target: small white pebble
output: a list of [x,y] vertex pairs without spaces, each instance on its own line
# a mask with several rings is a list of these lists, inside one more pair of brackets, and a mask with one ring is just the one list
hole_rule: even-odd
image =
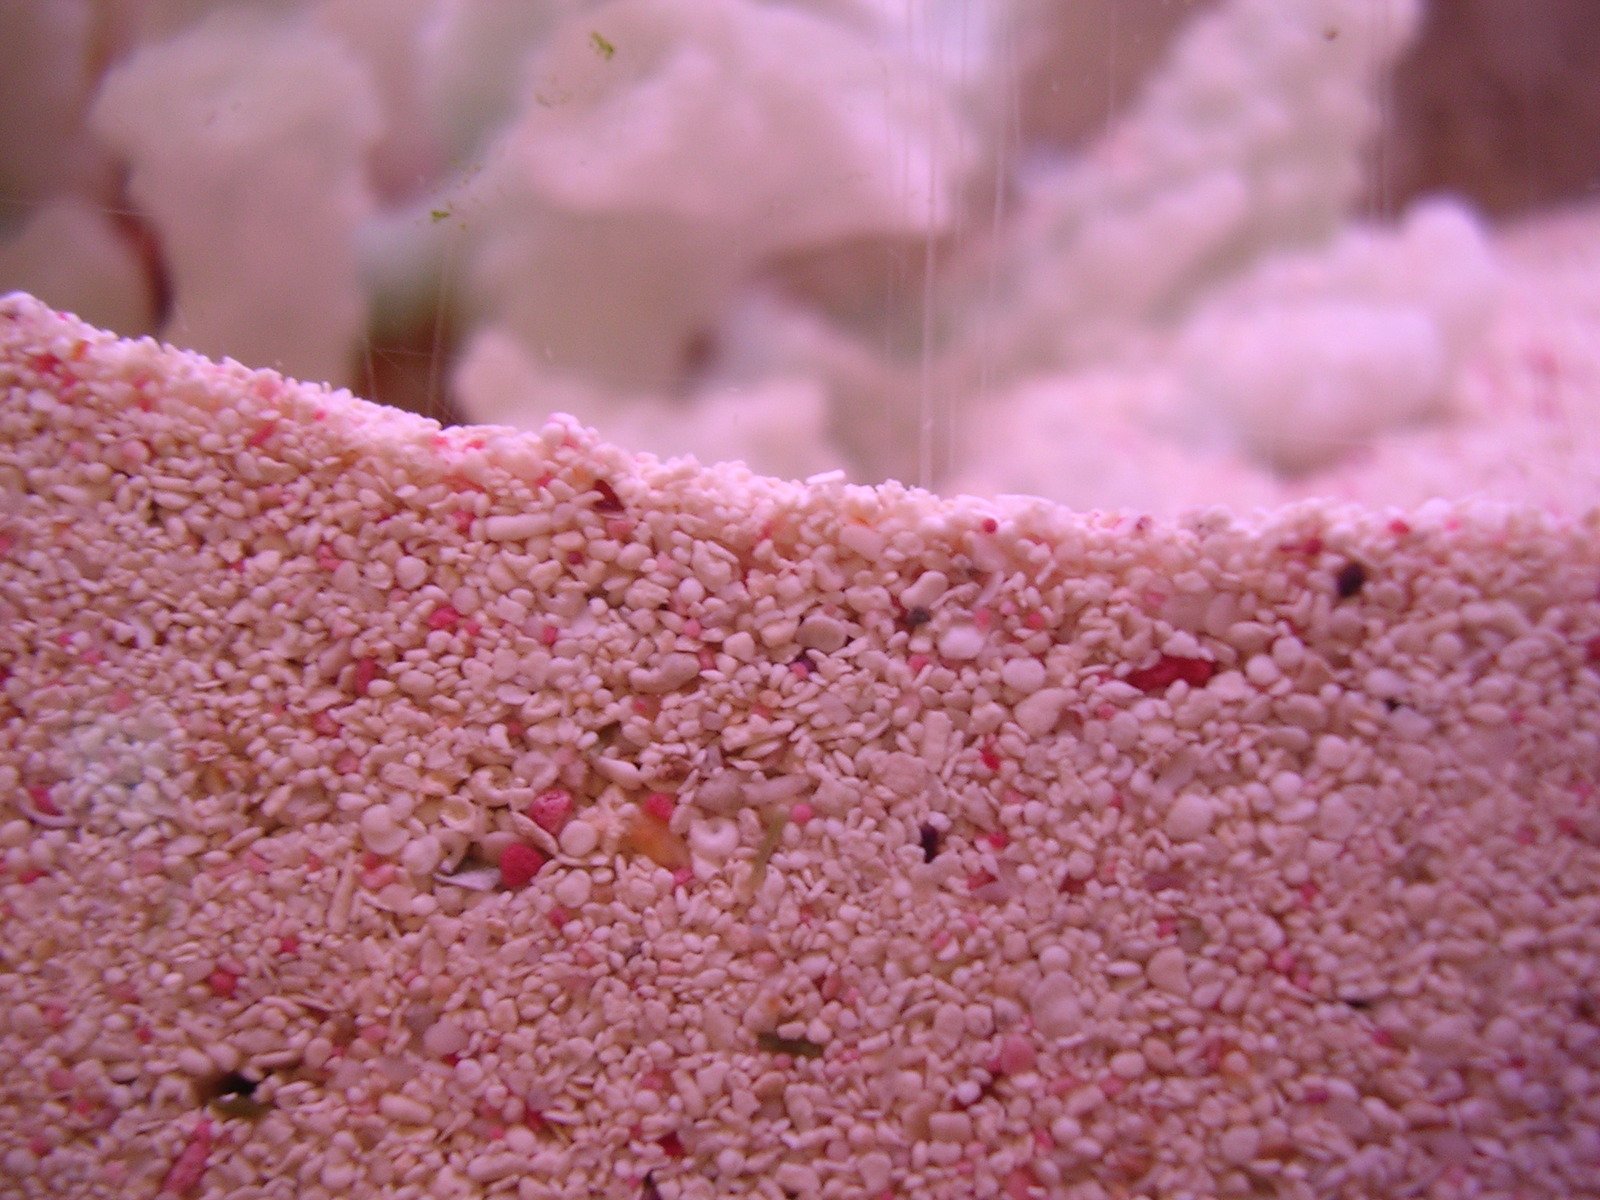
[[1281,673],[1275,659],[1263,654],[1259,654],[1252,657],[1245,666],[1245,675],[1250,681],[1260,687],[1269,687],[1281,678]]
[[1435,1019],[1422,1029],[1419,1040],[1425,1050],[1447,1058],[1465,1057],[1480,1042],[1473,1019],[1463,1014],[1452,1014]]
[[788,645],[795,637],[799,625],[792,619],[781,618],[767,621],[760,626],[759,635],[763,644],[770,648],[775,649]]
[[1015,714],[1017,723],[1029,737],[1041,737],[1053,731],[1070,697],[1065,690],[1057,688],[1046,688],[1031,694],[1016,705]]
[[1125,1080],[1137,1079],[1144,1073],[1146,1065],[1144,1056],[1138,1051],[1129,1050],[1119,1052],[1111,1057],[1109,1066],[1112,1073]]
[[857,1164],[862,1182],[868,1192],[880,1192],[888,1186],[891,1178],[892,1162],[888,1155],[880,1151],[872,1151],[861,1156]]
[[959,1043],[965,1031],[964,1013],[959,1006],[947,1002],[939,1007],[935,1012],[932,1024],[932,1031],[936,1043],[952,1048]]
[[642,910],[654,903],[658,895],[658,889],[651,878],[635,876],[623,881],[616,889],[617,896],[626,904],[635,909]]
[[1186,842],[1202,837],[1210,830],[1214,814],[1211,802],[1205,797],[1192,793],[1186,793],[1178,798],[1168,811],[1164,823],[1165,832],[1174,842]]
[[900,603],[907,609],[919,607],[926,608],[946,592],[949,585],[948,577],[941,571],[928,571],[921,574],[915,582],[900,594]]
[[1371,696],[1381,700],[1401,697],[1406,692],[1406,681],[1398,673],[1386,668],[1374,668],[1365,675],[1364,684],[1366,692]]
[[1067,1146],[1083,1135],[1083,1127],[1079,1121],[1070,1116],[1065,1115],[1055,1118],[1050,1127],[1052,1139],[1060,1146]]
[[1360,822],[1360,815],[1355,807],[1345,795],[1335,792],[1324,797],[1317,811],[1317,827],[1320,835],[1333,841],[1343,842],[1356,830]]
[[938,642],[938,650],[941,656],[950,660],[963,661],[974,659],[982,652],[986,638],[973,624],[963,622],[951,626],[942,633]]
[[1073,976],[1064,971],[1051,971],[1042,978],[1035,991],[1032,1002],[1032,1014],[1036,1028],[1047,1038],[1061,1038],[1078,1031],[1083,1019],[1082,1010],[1077,998],[1078,985]]
[[327,1063],[332,1056],[334,1049],[333,1044],[325,1037],[318,1036],[308,1040],[303,1056],[304,1063],[313,1069],[319,1069]]
[[797,636],[800,645],[826,653],[832,653],[842,648],[847,640],[847,627],[840,621],[824,614],[811,614],[800,623]]
[[599,757],[594,760],[594,767],[597,772],[611,782],[616,783],[626,788],[638,787],[642,775],[635,764],[622,759]]
[[698,657],[680,651],[665,655],[653,668],[637,668],[629,672],[629,680],[635,688],[648,694],[663,694],[673,691],[698,675],[700,668]]
[[508,1177],[523,1170],[525,1166],[522,1156],[515,1153],[497,1152],[486,1152],[475,1157],[467,1164],[466,1171],[469,1178],[476,1183],[491,1183]]
[[1200,984],[1195,988],[1191,997],[1191,1002],[1194,1008],[1203,1011],[1211,1009],[1218,1001],[1226,990],[1226,986],[1221,980],[1213,980]]
[[1280,636],[1271,644],[1271,654],[1278,667],[1285,673],[1296,674],[1305,661],[1305,646],[1298,638],[1287,636]]
[[413,590],[422,585],[428,574],[427,564],[422,560],[414,556],[407,555],[402,557],[395,563],[394,574],[396,583],[403,589]]
[[1353,752],[1349,742],[1335,735],[1325,735],[1317,740],[1314,753],[1316,762],[1321,766],[1331,771],[1339,771],[1349,764],[1353,756]]
[[1253,1126],[1236,1125],[1224,1130],[1217,1145],[1224,1161],[1238,1165],[1249,1163],[1256,1157],[1260,1144],[1260,1134]]
[[532,536],[544,527],[545,519],[541,514],[535,513],[490,515],[484,522],[484,534],[491,541],[521,540]]
[[521,1125],[514,1125],[506,1130],[503,1139],[508,1149],[522,1155],[530,1157],[538,1152],[540,1147],[538,1136],[528,1127]]
[[588,901],[591,891],[591,878],[586,870],[573,870],[565,873],[558,881],[552,891],[557,902],[568,909],[579,909]]
[[1434,723],[1430,718],[1412,708],[1400,707],[1388,715],[1388,726],[1395,736],[1405,741],[1422,741],[1434,732]]
[[442,848],[437,837],[431,834],[425,834],[408,842],[401,854],[401,864],[410,874],[418,876],[428,876],[437,868],[442,856]]
[[597,847],[599,838],[598,832],[592,824],[582,819],[570,820],[562,830],[559,839],[559,845],[563,853],[576,858],[586,857]]
[[395,1093],[389,1093],[381,1097],[378,1103],[380,1113],[392,1121],[421,1126],[431,1124],[434,1118],[433,1112],[421,1103],[407,1096]]
[[739,830],[735,821],[726,818],[708,817],[694,822],[689,829],[688,840],[693,854],[715,864],[720,864],[726,861],[738,847],[740,840]]
[[883,552],[886,543],[883,535],[867,526],[851,522],[844,525],[839,532],[839,542],[870,562],[876,560]]
[[800,1162],[789,1160],[778,1165],[773,1175],[774,1182],[790,1194],[800,1196],[811,1196],[819,1194],[821,1183],[814,1169]]
[[337,1194],[344,1194],[355,1179],[355,1170],[352,1164],[341,1160],[336,1160],[325,1163],[320,1174],[320,1179],[324,1187]]
[[439,1057],[460,1053],[467,1045],[467,1036],[458,1023],[451,1018],[442,1018],[430,1025],[423,1035],[423,1046],[429,1054]]
[[1298,799],[1301,792],[1303,781],[1301,776],[1294,772],[1280,771],[1273,776],[1268,785],[1270,791],[1280,802],[1287,803]]
[[966,1028],[969,1035],[978,1039],[985,1039],[994,1032],[994,1010],[986,1004],[976,1003],[967,1006],[965,1012]]
[[434,690],[434,682],[432,676],[425,672],[414,669],[409,669],[402,672],[397,681],[398,688],[409,695],[418,698],[423,698],[432,694]]
[[934,1140],[964,1144],[971,1139],[972,1129],[971,1118],[964,1112],[946,1112],[935,1112],[928,1120],[929,1131]]
[[1000,674],[1002,682],[1007,686],[1023,694],[1031,694],[1037,692],[1043,685],[1046,679],[1046,668],[1037,658],[1026,657],[1008,659],[1001,667]]
[[408,834],[396,825],[388,808],[382,805],[375,805],[366,809],[361,816],[360,827],[364,844],[375,854],[386,857],[400,851],[408,840]]
[[1176,995],[1187,994],[1188,984],[1186,957],[1182,949],[1176,946],[1166,946],[1157,950],[1146,963],[1146,975],[1152,985],[1166,992]]

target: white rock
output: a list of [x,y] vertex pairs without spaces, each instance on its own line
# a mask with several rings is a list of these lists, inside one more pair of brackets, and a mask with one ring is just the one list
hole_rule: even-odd
[[1185,954],[1178,946],[1166,946],[1156,951],[1146,964],[1146,975],[1152,985],[1173,995],[1183,995],[1188,993],[1188,983]]
[[[356,242],[375,205],[363,165],[382,128],[383,115],[370,77],[344,43],[306,23],[246,17],[247,6],[227,6],[234,11],[175,25],[171,37],[141,39],[105,73],[87,120],[98,142],[126,169],[128,197],[160,240],[164,272],[177,302],[183,345],[218,358],[266,364],[303,379],[347,381],[353,349],[362,343],[367,303]],[[286,304],[282,281],[293,279],[295,302]],[[8,42],[20,8],[7,8]],[[294,237],[284,237],[287,214],[292,214]],[[7,84],[16,60],[6,55]],[[48,5],[51,11],[82,5]]]
[[409,555],[401,557],[396,563],[394,569],[394,577],[399,586],[407,590],[414,590],[426,580],[428,573],[427,564],[419,558]]
[[986,640],[985,636],[974,625],[963,622],[947,628],[940,636],[938,643],[938,649],[941,656],[947,659],[958,661],[966,661],[977,657],[983,650]]
[[1031,1009],[1035,1026],[1042,1035],[1048,1038],[1062,1038],[1078,1031],[1083,1022],[1083,1014],[1078,999],[1078,985],[1073,976],[1063,971],[1052,971],[1044,975],[1033,994]]
[[1035,693],[1043,686],[1046,679],[1046,671],[1044,666],[1038,659],[1030,657],[1008,659],[1002,666],[1000,672],[1001,680],[1005,685],[1025,694]]
[[819,1193],[821,1184],[815,1170],[806,1164],[790,1160],[780,1164],[774,1174],[774,1180],[780,1187],[794,1195],[815,1195]]
[[710,817],[695,821],[690,827],[688,838],[692,854],[715,864],[720,864],[726,861],[738,847],[740,839],[738,827],[734,821],[724,818]]
[[663,694],[674,690],[697,676],[700,669],[698,657],[681,651],[667,654],[654,668],[637,668],[629,672],[630,683],[636,690],[649,694]]
[[490,541],[502,541],[523,540],[544,529],[545,517],[541,514],[531,513],[489,515],[484,524],[484,534]]
[[1317,740],[1314,755],[1317,764],[1333,772],[1342,771],[1349,763],[1353,755],[1351,743],[1343,738],[1335,735],[1324,735]]
[[1476,1027],[1471,1017],[1459,1014],[1452,1014],[1435,1019],[1422,1029],[1419,1040],[1424,1048],[1431,1053],[1453,1060],[1464,1060],[1479,1043]]
[[1041,737],[1053,731],[1070,697],[1064,689],[1046,688],[1030,695],[1016,705],[1015,717],[1018,724],[1030,737]]
[[925,608],[942,596],[949,586],[949,580],[942,571],[928,571],[921,574],[915,582],[901,593],[900,602],[907,609],[919,607]]
[[1193,793],[1186,793],[1177,799],[1167,813],[1163,826],[1169,838],[1176,842],[1190,841],[1203,836],[1210,831],[1214,815],[1212,804],[1207,798]]
[[381,1097],[378,1102],[378,1107],[381,1114],[390,1120],[399,1123],[417,1125],[430,1125],[434,1118],[433,1112],[424,1105],[410,1097],[395,1093],[389,1093]]
[[579,909],[589,900],[591,890],[591,878],[586,870],[573,870],[565,873],[558,881],[553,889],[553,895],[557,902],[568,909]]
[[887,1154],[879,1151],[873,1151],[859,1157],[857,1167],[863,1183],[869,1193],[881,1192],[890,1182],[892,1170],[892,1162]]
[[1397,698],[1403,696],[1407,689],[1406,681],[1401,675],[1387,668],[1375,668],[1367,673],[1364,682],[1365,689],[1369,695],[1379,699]]
[[965,1112],[941,1112],[931,1115],[928,1123],[930,1135],[936,1140],[960,1143],[965,1143],[970,1140],[972,1131],[971,1119]]
[[839,540],[843,545],[869,561],[873,561],[882,555],[885,545],[885,540],[882,534],[866,526],[854,523],[847,523],[840,529]]
[[794,638],[798,629],[798,622],[791,618],[775,618],[763,622],[758,631],[762,643],[770,649],[776,649],[788,645]]
[[360,820],[360,827],[364,844],[374,853],[386,857],[400,851],[409,839],[409,835],[402,829],[396,826],[388,808],[382,805],[375,805],[365,810]]
[[595,770],[609,781],[625,787],[635,787],[640,783],[641,775],[639,768],[634,764],[625,760],[600,757],[594,761]]
[[405,847],[401,856],[402,865],[409,873],[421,877],[431,875],[442,859],[442,848],[437,837],[431,834],[426,834],[410,841]]
[[434,681],[432,676],[426,672],[414,669],[408,669],[402,673],[397,682],[400,690],[413,697],[422,698],[432,695],[434,689]]
[[1355,832],[1360,823],[1360,815],[1354,804],[1342,793],[1335,792],[1326,796],[1318,807],[1317,818],[1317,827],[1320,835],[1331,840],[1342,842]]
[[939,1007],[934,1014],[932,1027],[935,1043],[947,1049],[953,1049],[961,1040],[965,1032],[965,1017],[961,1008],[957,1005],[947,1002]]
[[1129,1050],[1119,1052],[1111,1057],[1109,1066],[1112,1073],[1124,1079],[1131,1080],[1139,1078],[1147,1068],[1144,1056],[1138,1051]]
[[1252,1161],[1258,1152],[1260,1144],[1260,1133],[1251,1126],[1235,1125],[1225,1130],[1219,1140],[1218,1147],[1222,1158],[1228,1162],[1241,1165]]
[[468,1177],[476,1183],[491,1183],[525,1170],[526,1164],[522,1156],[514,1153],[484,1153],[472,1159],[468,1164],[466,1170]]
[[1079,1121],[1070,1116],[1063,1115],[1055,1119],[1051,1124],[1051,1136],[1058,1146],[1066,1146],[1075,1141],[1083,1135],[1083,1127]]
[[799,623],[798,640],[801,645],[825,653],[831,653],[842,648],[847,640],[848,631],[843,622],[824,614],[812,614]]
[[198,1077],[214,1073],[215,1066],[210,1057],[195,1047],[185,1047],[180,1049],[176,1057],[176,1065],[187,1074]]
[[426,1051],[432,1056],[443,1057],[459,1053],[467,1046],[467,1035],[457,1022],[450,1018],[441,1018],[428,1027],[423,1036],[423,1044]]
[[598,832],[593,825],[584,820],[576,819],[571,821],[562,829],[559,839],[559,846],[564,854],[578,858],[586,857],[597,847],[599,839]]

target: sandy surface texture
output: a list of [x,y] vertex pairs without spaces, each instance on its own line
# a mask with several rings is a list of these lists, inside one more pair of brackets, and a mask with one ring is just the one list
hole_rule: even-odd
[[537,434],[451,429],[283,379],[107,336],[18,296],[0,302],[0,1108],[0,1191],[9,1196],[734,1198],[1577,1197],[1600,1195],[1600,544],[1596,519],[1479,504],[1382,511],[1312,501],[1252,518],[1207,511],[1174,522],[937,499],[893,485],[795,484],[627,455],[563,420]]

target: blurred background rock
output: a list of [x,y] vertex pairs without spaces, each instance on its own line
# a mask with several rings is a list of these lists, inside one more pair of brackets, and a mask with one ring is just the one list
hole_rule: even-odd
[[[1465,353],[1494,319],[1501,228],[1600,199],[1600,16],[1591,0],[953,0],[910,6],[888,0],[548,0],[510,5],[493,0],[0,0],[0,290],[25,289],[99,324],[327,382],[444,420],[532,424],[563,407],[637,449],[734,458],[784,476],[843,466],[851,477],[1042,493],[1070,503],[1146,502],[1147,465],[1183,451],[1189,481],[1171,494],[1269,500],[1400,428],[1461,416]],[[1417,205],[1439,192],[1458,198],[1453,209]]]

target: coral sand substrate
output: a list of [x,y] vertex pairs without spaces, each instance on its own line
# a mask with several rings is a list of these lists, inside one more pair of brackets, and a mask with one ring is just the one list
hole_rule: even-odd
[[1469,502],[1384,512],[1316,501],[1249,517],[1213,509],[1170,521],[756,475],[626,454],[565,419],[536,432],[450,428],[273,375],[103,334],[17,295],[0,309],[0,1191],[16,1197],[919,1197],[1575,1197],[1600,1195],[1600,621],[1598,517]]

